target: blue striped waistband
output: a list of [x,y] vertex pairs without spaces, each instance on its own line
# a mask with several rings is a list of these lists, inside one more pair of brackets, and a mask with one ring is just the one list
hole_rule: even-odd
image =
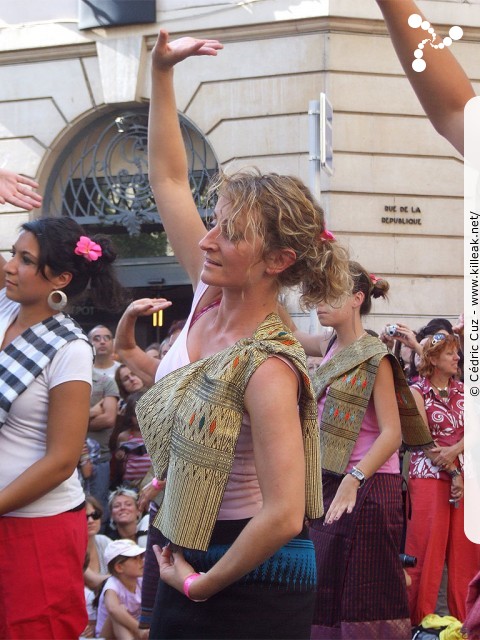
[[[237,584],[246,585],[255,584],[297,591],[310,591],[316,587],[316,571],[315,554],[313,544],[310,539],[302,537],[295,538],[290,541],[264,562],[240,579]],[[231,544],[214,544],[210,545],[207,551],[184,549],[185,559],[199,572],[206,572],[227,552]]]

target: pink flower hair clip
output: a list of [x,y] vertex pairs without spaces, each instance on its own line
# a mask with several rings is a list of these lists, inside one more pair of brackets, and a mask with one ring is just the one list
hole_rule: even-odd
[[336,240],[334,234],[329,231],[325,228],[323,232],[319,235],[319,239],[323,241],[335,242]]
[[81,236],[76,245],[74,252],[75,254],[83,257],[90,262],[98,260],[98,258],[102,256],[102,249],[100,245],[94,242],[86,236]]

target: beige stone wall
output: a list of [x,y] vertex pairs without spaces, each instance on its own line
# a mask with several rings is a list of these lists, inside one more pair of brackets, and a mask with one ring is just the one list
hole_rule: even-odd
[[[334,176],[321,179],[322,200],[332,229],[350,248],[353,256],[373,272],[386,276],[393,284],[389,303],[377,302],[368,325],[377,330],[390,319],[403,318],[415,328],[437,314],[453,318],[461,311],[463,262],[462,231],[463,164],[460,157],[434,130],[424,115],[398,63],[374,0],[319,0],[293,3],[285,0],[246,3],[158,0],[158,21],[174,34],[195,33],[220,37],[226,46],[216,59],[192,59],[177,68],[176,81],[179,108],[206,134],[220,162],[234,166],[257,165],[263,170],[297,174],[308,183],[308,103],[325,90],[334,108]],[[52,2],[48,18],[41,20],[35,0],[8,3],[8,18],[0,27],[0,164],[38,178],[44,188],[53,162],[73,132],[105,105],[149,99],[149,54],[158,26],[146,25],[79,32],[75,23],[76,1]],[[419,4],[441,35],[454,23],[463,26],[466,36],[452,48],[478,89],[480,85],[479,45],[480,29],[480,2],[464,3],[427,0]],[[5,205],[0,209],[0,250],[8,249],[25,214]],[[421,220],[421,225],[382,224],[382,217],[407,217]]]

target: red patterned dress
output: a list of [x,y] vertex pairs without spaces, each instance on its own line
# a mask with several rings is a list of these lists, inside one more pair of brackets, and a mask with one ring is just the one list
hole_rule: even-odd
[[[413,513],[407,524],[406,553],[417,557],[417,566],[407,570],[413,581],[408,591],[412,623],[419,624],[424,616],[434,612],[445,563],[448,571],[447,604],[451,615],[463,621],[465,617],[465,603],[468,584],[480,567],[480,548],[467,539],[464,532],[464,506],[463,499],[455,504],[449,503],[451,483],[449,475],[431,462],[421,450],[412,454],[409,472],[409,490]],[[437,446],[451,446],[460,441],[464,434],[464,394],[463,383],[451,379],[447,397],[440,396],[428,379],[423,378],[411,386],[423,396],[430,431]],[[457,464],[463,472],[463,454],[459,454]]]

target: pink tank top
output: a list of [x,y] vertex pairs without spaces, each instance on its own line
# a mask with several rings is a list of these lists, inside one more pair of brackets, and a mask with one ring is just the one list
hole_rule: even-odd
[[[249,416],[245,413],[243,418],[233,464],[219,512],[218,520],[233,520],[251,518],[259,512],[263,503],[255,466],[250,421]],[[200,281],[195,292],[190,314],[184,327],[174,343],[163,359],[161,360],[156,373],[156,382],[175,369],[190,363],[187,348],[188,329],[192,326],[192,319],[200,317],[204,309],[195,314],[199,301],[209,286]],[[288,360],[280,358],[286,362],[299,377],[298,372]],[[217,305],[216,301],[208,306],[209,309]]]
[[[346,470],[348,472],[361,461],[369,450],[380,433],[372,395],[369,401],[356,442],[352,451]],[[377,473],[383,473],[398,474],[400,471],[399,454],[397,450],[377,471]],[[326,399],[327,388],[325,393],[318,401],[318,407],[319,425]],[[323,359],[322,364],[326,363],[334,354],[330,351]]]

